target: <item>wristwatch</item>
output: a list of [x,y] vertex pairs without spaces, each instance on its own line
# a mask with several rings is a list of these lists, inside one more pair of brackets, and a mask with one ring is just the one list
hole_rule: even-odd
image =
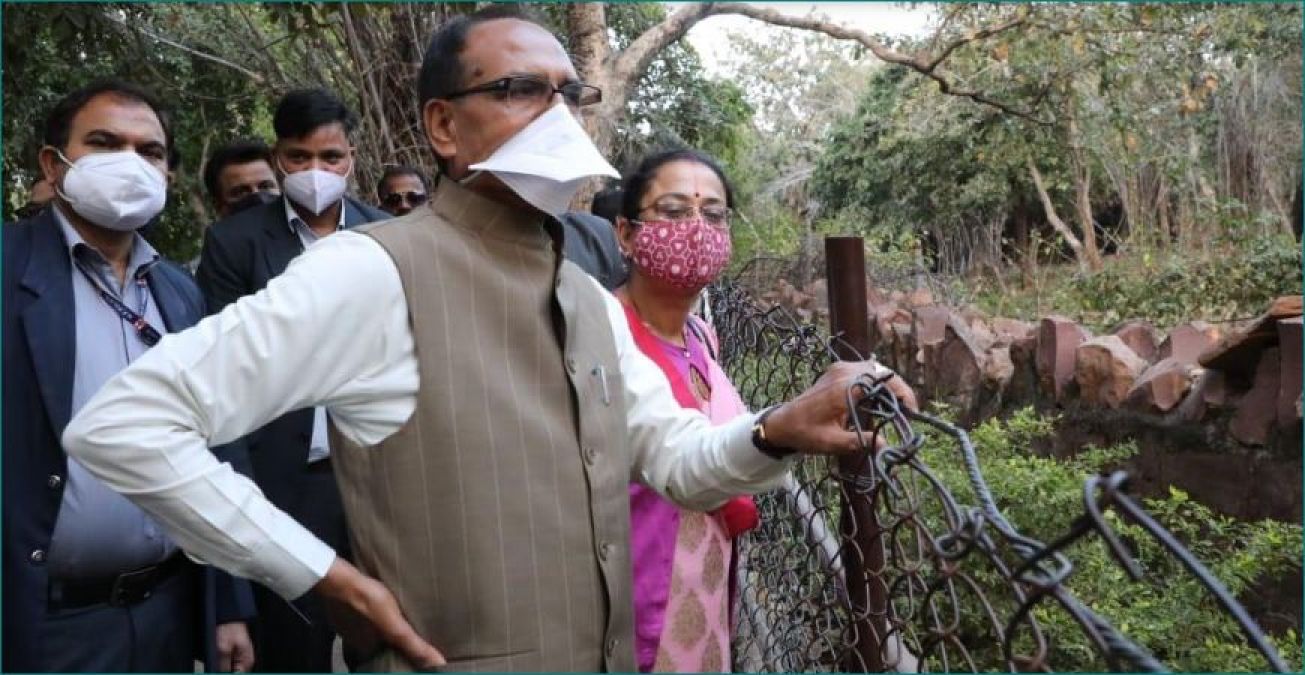
[[767,419],[781,405],[775,405],[766,409],[759,414],[753,424],[751,438],[754,445],[760,452],[776,460],[782,460],[797,452],[793,449],[776,445],[767,439],[764,425]]

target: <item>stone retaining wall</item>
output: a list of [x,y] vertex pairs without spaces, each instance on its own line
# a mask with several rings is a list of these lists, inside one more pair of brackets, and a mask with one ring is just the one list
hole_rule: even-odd
[[[1271,517],[1298,522],[1301,512],[1301,460],[1302,324],[1300,295],[1277,299],[1260,318],[1237,325],[1216,325],[1194,320],[1162,334],[1145,321],[1128,321],[1099,336],[1065,316],[1050,315],[1033,322],[986,316],[972,308],[951,308],[936,304],[926,289],[905,293],[871,288],[868,299],[872,348],[879,359],[906,377],[924,401],[944,400],[965,426],[1026,406],[1062,413],[1066,421],[1055,444],[1042,451],[1069,454],[1090,443],[1098,446],[1134,439],[1143,450],[1133,466],[1138,487],[1160,490],[1173,483],[1219,511],[1245,518]],[[825,281],[817,280],[801,290],[781,281],[761,299],[784,305],[805,319],[828,319]]]

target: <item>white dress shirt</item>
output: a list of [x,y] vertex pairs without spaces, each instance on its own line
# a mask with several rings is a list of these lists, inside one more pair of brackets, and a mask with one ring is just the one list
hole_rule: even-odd
[[[154,515],[193,557],[269,586],[288,599],[300,596],[321,579],[335,558],[335,552],[266,500],[252,482],[216,460],[206,447],[231,441],[289,411],[317,405],[325,406],[341,433],[361,446],[375,445],[400,429],[414,412],[419,378],[406,299],[397,269],[384,249],[367,235],[345,231],[314,245],[257,294],[246,296],[187,331],[168,336],[101,389],[66,428],[63,445],[95,475]],[[708,511],[736,494],[757,492],[777,486],[790,464],[761,454],[751,443],[752,414],[715,428],[701,413],[684,409],[675,401],[663,372],[636,347],[617,299],[604,294],[624,379],[632,462],[630,476],[684,506]]]
[[[329,434],[327,424],[327,413],[325,407],[315,406],[309,447],[306,461],[310,464],[328,458],[330,454]],[[324,235],[319,235],[308,226],[291,204],[291,199],[287,196],[283,199],[288,227],[298,238],[304,250],[321,241]],[[346,207],[342,197],[340,203],[339,216],[335,232],[343,230],[345,226]]]

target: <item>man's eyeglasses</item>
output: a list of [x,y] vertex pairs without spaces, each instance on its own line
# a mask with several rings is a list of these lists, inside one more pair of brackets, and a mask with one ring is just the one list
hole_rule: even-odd
[[661,218],[670,221],[680,221],[690,219],[696,211],[711,225],[724,228],[728,226],[729,208],[722,204],[708,204],[698,207],[688,203],[680,202],[657,202],[641,210],[640,212],[651,211]]
[[452,100],[476,93],[494,93],[496,97],[509,103],[534,104],[543,105],[557,93],[561,93],[566,104],[573,108],[587,107],[602,102],[602,93],[599,88],[578,82],[569,82],[555,88],[548,80],[534,76],[512,76],[496,80],[447,95],[443,99]]
[[393,208],[403,205],[405,201],[409,205],[416,207],[426,203],[428,199],[428,194],[419,192],[393,192],[385,195],[382,199],[382,205]]

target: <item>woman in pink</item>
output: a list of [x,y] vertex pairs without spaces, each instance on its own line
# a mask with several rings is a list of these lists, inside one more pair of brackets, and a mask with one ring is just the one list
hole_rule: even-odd
[[[733,192],[717,162],[694,150],[678,150],[650,156],[625,180],[622,213],[617,219],[618,240],[631,269],[627,284],[617,290],[638,347],[662,368],[680,405],[702,411],[717,425],[745,412],[745,405],[715,360],[716,342],[710,326],[689,312],[703,288],[722,272],[730,256],[729,215]],[[757,524],[757,510],[750,497],[732,500],[711,514],[682,510],[642,485],[630,485],[637,660],[641,671],[718,672],[730,670],[730,641],[734,538]]]

